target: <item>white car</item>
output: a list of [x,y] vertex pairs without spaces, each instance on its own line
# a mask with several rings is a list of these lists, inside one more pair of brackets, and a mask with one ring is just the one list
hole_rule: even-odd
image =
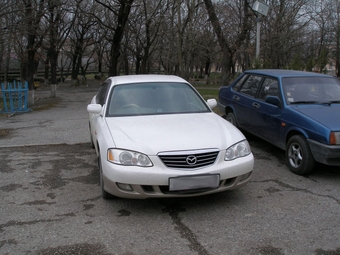
[[158,75],[128,75],[108,78],[102,85],[87,108],[89,114],[91,141],[97,153],[100,172],[100,180],[101,192],[104,199],[114,196],[128,198],[184,197],[204,195],[234,189],[240,187],[247,183],[251,178],[254,162],[254,158],[247,140],[237,128],[210,110],[217,105],[216,99],[211,99],[206,102],[188,82],[178,76]]

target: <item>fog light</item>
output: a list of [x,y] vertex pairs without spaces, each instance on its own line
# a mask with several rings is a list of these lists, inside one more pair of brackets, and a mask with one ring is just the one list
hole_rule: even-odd
[[252,171],[248,173],[241,176],[240,175],[239,182],[242,182],[247,179],[252,175]]
[[121,189],[127,191],[133,191],[133,190],[131,186],[132,185],[121,183],[117,183],[117,186]]

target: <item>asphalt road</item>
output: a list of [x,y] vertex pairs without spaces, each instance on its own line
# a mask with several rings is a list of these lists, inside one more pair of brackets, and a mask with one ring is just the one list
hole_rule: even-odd
[[[56,94],[64,99],[55,107],[41,111],[22,114],[0,119],[0,127],[12,130],[9,135],[0,139],[0,254],[96,254],[100,255],[185,254],[215,255],[219,254],[282,255],[320,254],[327,255],[340,254],[340,184],[340,169],[322,166],[313,174],[303,177],[292,174],[284,164],[284,153],[272,146],[253,137],[248,136],[255,158],[254,175],[249,184],[238,190],[196,198],[133,200],[124,199],[104,200],[100,198],[99,177],[95,154],[91,148],[88,133],[86,106],[95,92],[97,86],[73,88],[60,88]],[[36,95],[46,93],[37,91]]]
[[[92,81],[88,87],[85,86],[73,87],[69,84],[62,85],[57,90],[57,97],[61,101],[54,107],[49,107],[49,103],[46,103],[45,109],[21,114],[17,114],[7,118],[5,114],[0,114],[0,129],[4,128],[9,130],[9,135],[0,138],[0,147],[8,147],[28,145],[36,145],[59,144],[63,143],[70,144],[89,142],[88,125],[88,116],[86,107],[96,93],[100,85],[100,81]],[[45,99],[49,99],[50,93],[49,88],[41,88],[35,91],[35,98],[38,104]]]

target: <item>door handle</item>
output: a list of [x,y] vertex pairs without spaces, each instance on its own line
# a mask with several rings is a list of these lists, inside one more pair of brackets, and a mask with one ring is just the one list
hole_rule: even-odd
[[258,109],[260,108],[260,104],[259,104],[255,102],[251,105],[255,108]]
[[236,95],[234,95],[233,98],[234,101],[239,101],[240,99],[240,97]]

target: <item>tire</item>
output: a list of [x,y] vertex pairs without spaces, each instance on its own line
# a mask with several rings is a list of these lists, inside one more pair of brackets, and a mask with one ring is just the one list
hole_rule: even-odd
[[298,175],[306,175],[310,173],[314,170],[315,164],[315,159],[314,159],[310,149],[306,140],[302,135],[293,135],[289,140],[287,144],[286,151],[286,161],[290,171]]
[[100,183],[101,195],[103,199],[111,199],[113,196],[104,189],[103,173],[101,161],[100,156],[99,154],[98,161],[99,168],[100,174],[99,172],[100,176]]
[[235,126],[236,127],[238,127],[237,123],[236,118],[233,112],[228,112],[225,118],[225,119]]
[[93,148],[94,150],[95,147],[92,135],[90,122],[89,124],[89,128],[90,136],[91,144],[91,148]]

